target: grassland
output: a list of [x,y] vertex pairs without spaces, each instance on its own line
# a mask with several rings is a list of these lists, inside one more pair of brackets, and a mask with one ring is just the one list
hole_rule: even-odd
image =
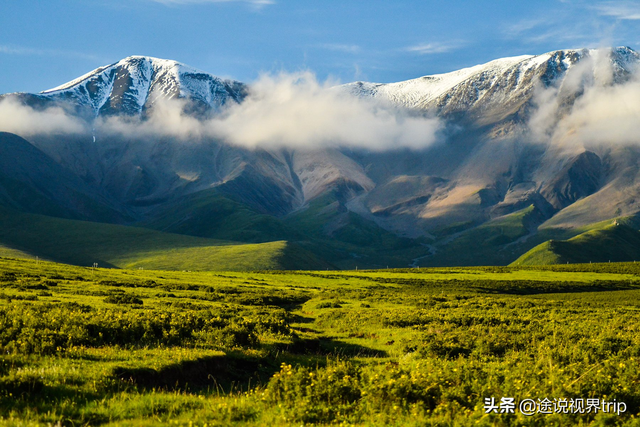
[[300,246],[284,241],[248,244],[162,232],[144,228],[56,218],[41,215],[21,213],[0,207],[0,255],[20,257],[27,255],[82,266],[90,266],[95,263],[105,267],[182,270],[221,270],[286,269],[296,268],[325,269],[330,266]]
[[611,261],[616,262],[634,260],[640,260],[640,232],[633,228],[623,224],[607,221],[606,223],[566,240],[550,240],[535,247],[515,260],[513,265],[534,265],[572,263],[605,262]]
[[543,218],[538,210],[530,206],[519,211],[494,219],[474,228],[472,223],[460,224],[461,230],[450,234],[454,229],[436,230],[436,235],[439,239],[431,243],[431,255],[420,257],[420,266],[497,265],[535,265],[600,262],[626,262],[640,259],[640,224],[637,217],[621,217],[616,219],[617,226],[613,225],[614,220],[607,220],[573,228],[564,228],[539,225]]
[[534,225],[539,214],[537,210],[532,205],[517,212],[494,219],[474,228],[472,223],[464,223],[447,227],[441,230],[437,230],[436,235],[445,239],[434,245],[438,248],[434,254],[421,260],[421,264],[427,266],[485,265],[505,265],[514,260],[518,253],[522,253],[522,249],[517,243],[519,239],[523,238],[535,229]]
[[257,213],[242,204],[220,194],[213,189],[199,192],[185,196],[178,204],[172,204],[170,208],[158,209],[156,220],[140,222],[139,226],[175,233],[210,238],[249,243],[258,243],[282,240],[298,240],[302,237],[292,230],[288,229],[281,221],[270,215]]
[[302,210],[292,213],[283,220],[286,225],[302,234],[313,242],[311,250],[323,259],[340,269],[355,269],[364,265],[369,268],[404,267],[410,265],[412,260],[425,254],[426,249],[421,244],[423,240],[413,240],[399,237],[375,224],[375,223],[349,211],[338,201],[339,197],[334,194],[327,194],[312,201]]
[[[640,409],[640,264],[618,263],[532,267],[492,267],[351,271],[314,271],[188,272],[86,268],[33,260],[0,258],[0,425],[327,425],[636,425]],[[483,403],[486,397],[525,399],[595,398],[627,403],[625,413],[543,414],[485,414]]]
[[[176,218],[181,218],[182,211],[167,213],[163,220],[152,224],[142,223],[137,227],[58,218],[43,215],[23,213],[6,208],[0,207],[0,255],[20,257],[25,256],[38,257],[54,261],[89,267],[95,263],[105,267],[186,270],[226,270],[241,271],[266,269],[309,269],[354,268],[358,266],[408,266],[411,260],[425,252],[418,242],[408,243],[408,239],[400,239],[360,218],[354,214],[331,212],[332,217],[339,221],[346,220],[337,236],[331,237],[324,235],[314,211],[304,213],[312,219],[301,228],[305,232],[295,233],[276,220],[266,215],[256,215],[242,209],[220,221],[222,214],[229,212],[233,207],[227,199],[219,199],[222,203],[198,205],[198,211],[191,220],[181,224]],[[289,236],[290,240],[263,241],[276,236]],[[175,231],[182,234],[162,231],[158,229]]]

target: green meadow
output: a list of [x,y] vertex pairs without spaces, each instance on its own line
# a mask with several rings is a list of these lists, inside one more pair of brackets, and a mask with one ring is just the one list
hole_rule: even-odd
[[12,211],[0,207],[0,256],[40,258],[77,265],[91,266],[96,262],[99,266],[135,269],[213,270],[284,269],[296,268],[323,269],[330,266],[297,244],[284,241],[274,241],[262,243],[245,243],[162,232],[145,228],[58,218]]
[[[0,425],[132,425],[247,425],[332,425],[461,426],[640,425],[640,263],[572,264],[538,267],[532,266],[330,271],[187,272],[79,267],[30,259],[0,258]],[[625,410],[555,411],[525,415],[516,408],[515,413],[485,413],[485,398],[507,398],[562,402],[579,399],[624,403]]]

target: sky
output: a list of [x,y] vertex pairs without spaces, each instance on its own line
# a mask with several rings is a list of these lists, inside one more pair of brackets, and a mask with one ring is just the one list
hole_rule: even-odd
[[635,50],[640,48],[640,1],[596,1],[574,0],[501,1],[311,0],[48,0],[0,0],[0,92],[39,92],[62,84],[103,65],[110,64],[130,55],[144,55],[175,60],[218,76],[251,83],[264,74],[309,71],[319,79],[345,83],[353,81],[391,82],[451,71],[503,57],[543,53],[557,49],[630,45]]

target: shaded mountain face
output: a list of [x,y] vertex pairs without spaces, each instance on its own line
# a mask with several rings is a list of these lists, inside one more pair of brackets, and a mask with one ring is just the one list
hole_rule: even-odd
[[602,163],[600,158],[595,154],[589,151],[586,151],[571,159],[567,163],[550,182],[546,184],[541,193],[545,198],[554,208],[559,210],[581,199],[594,193],[599,189],[602,175]]
[[[501,59],[455,72],[388,84],[358,82],[336,87],[336,91],[404,111],[410,117],[438,117],[444,124],[439,143],[422,149],[376,150],[338,148],[243,148],[211,136],[195,135],[182,139],[169,134],[142,134],[104,131],[94,123],[112,118],[134,118],[144,125],[163,101],[180,101],[181,115],[198,120],[215,117],[244,102],[251,88],[239,82],[219,78],[173,61],[135,56],[95,70],[71,82],[37,94],[13,94],[2,96],[39,111],[55,105],[87,124],[85,131],[69,135],[31,134],[28,142],[6,133],[0,140],[5,159],[21,159],[1,170],[0,203],[18,210],[68,217],[130,223],[208,237],[234,237],[233,233],[207,223],[208,219],[238,227],[252,242],[280,238],[318,241],[328,245],[327,256],[360,258],[358,252],[368,241],[413,248],[408,261],[448,263],[438,256],[466,234],[483,227],[482,235],[467,249],[501,254],[489,262],[511,262],[535,243],[535,234],[547,227],[569,229],[622,215],[634,215],[640,210],[639,147],[602,144],[559,144],[572,135],[573,129],[553,133],[563,119],[575,112],[592,86],[613,87],[632,81],[640,55],[627,47],[608,50],[569,50]],[[522,232],[494,239],[484,236],[493,224],[510,224],[522,216]],[[18,189],[53,204],[45,211],[19,194]],[[545,116],[543,138],[533,128],[552,103],[553,111]],[[352,247],[332,253],[336,240]],[[91,209],[79,202],[79,194],[91,201]],[[191,212],[185,203],[197,203]]]
[[106,222],[120,222],[132,219],[126,214],[126,208],[100,190],[89,185],[77,176],[71,173],[26,140],[12,133],[0,132],[0,205],[22,211],[73,219],[87,219]]

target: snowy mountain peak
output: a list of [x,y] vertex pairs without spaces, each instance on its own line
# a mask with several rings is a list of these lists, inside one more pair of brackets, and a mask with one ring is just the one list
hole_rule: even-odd
[[357,82],[344,85],[342,89],[356,96],[378,98],[409,109],[430,110],[445,115],[462,113],[487,117],[505,116],[516,111],[531,98],[534,86],[539,82],[549,85],[559,82],[574,65],[588,57],[592,62],[593,73],[597,73],[597,63],[604,61],[609,64],[614,81],[626,78],[633,67],[640,62],[640,55],[627,46],[607,49],[571,49],[554,51],[539,55],[526,55],[499,59],[486,63],[443,74],[430,75],[402,82],[385,84],[377,83]]
[[[594,81],[615,82],[627,79],[640,60],[640,55],[628,46],[603,49],[570,49],[554,51],[539,55],[526,55],[503,58],[448,73],[430,75],[402,82],[385,84],[361,82],[350,83],[337,89],[360,97],[380,99],[405,108],[431,111],[444,116],[465,114],[469,119],[498,120],[516,112],[531,99],[535,85],[541,83],[547,86],[561,82],[574,65],[585,60],[588,66],[578,68],[579,73],[585,70],[591,73]],[[143,56],[130,56],[110,65],[98,68],[68,83],[40,93],[40,97],[71,102],[96,116],[115,114],[142,115],[160,100],[181,98],[189,100],[189,111],[206,113],[216,111],[229,102],[241,102],[246,93],[246,85],[235,81],[225,80],[175,61]]]
[[52,89],[41,92],[42,96],[63,100],[70,100],[91,109],[95,115],[108,114],[140,114],[149,108],[160,99],[187,98],[197,104],[216,109],[230,101],[239,102],[244,95],[244,85],[235,81],[225,80],[175,61],[143,56],[130,56],[110,65],[100,67],[72,81]]

